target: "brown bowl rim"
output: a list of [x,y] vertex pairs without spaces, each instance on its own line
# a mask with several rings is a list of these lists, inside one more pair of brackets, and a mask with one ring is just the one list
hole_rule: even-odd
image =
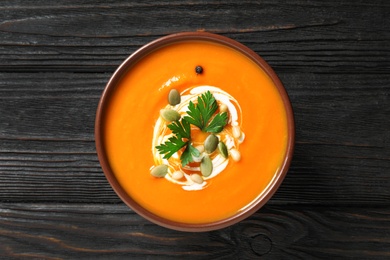
[[[101,96],[97,109],[95,123],[95,141],[98,158],[104,173],[108,181],[116,193],[127,206],[146,219],[161,226],[175,230],[193,232],[200,232],[216,230],[230,226],[243,220],[257,211],[272,197],[283,181],[288,171],[293,156],[295,137],[295,128],[293,111],[289,97],[281,81],[274,71],[265,60],[252,50],[244,45],[230,38],[217,34],[200,31],[195,32],[183,32],[167,35],[150,42],[137,50],[126,59],[116,70],[108,82]],[[103,126],[102,122],[104,118],[105,109],[110,96],[113,93],[123,74],[129,70],[131,66],[150,53],[159,48],[168,44],[196,40],[212,42],[227,46],[238,51],[246,56],[256,63],[272,80],[278,90],[286,109],[288,129],[288,138],[285,158],[275,177],[259,197],[258,197],[244,210],[228,218],[216,222],[196,224],[177,222],[166,219],[152,213],[145,209],[130,197],[120,185],[110,167],[103,143]]]

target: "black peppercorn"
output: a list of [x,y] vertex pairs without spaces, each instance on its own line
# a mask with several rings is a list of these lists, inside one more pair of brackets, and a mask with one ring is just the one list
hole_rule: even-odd
[[197,74],[202,74],[203,70],[204,69],[200,66],[196,66],[195,71]]

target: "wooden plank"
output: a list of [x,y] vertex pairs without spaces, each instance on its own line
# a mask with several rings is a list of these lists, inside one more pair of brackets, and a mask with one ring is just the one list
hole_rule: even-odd
[[54,70],[71,71],[112,71],[129,55],[143,45],[163,35],[184,31],[204,30],[225,35],[237,40],[259,53],[276,69],[290,70],[354,72],[376,72],[388,73],[390,56],[390,46],[388,42],[390,35],[388,28],[390,23],[386,16],[390,11],[390,5],[384,1],[334,1],[330,3],[322,1],[297,1],[289,3],[282,1],[248,1],[226,2],[194,1],[187,3],[171,1],[154,1],[150,3],[105,1],[56,1],[40,0],[35,2],[25,1],[2,1],[0,5],[0,71],[50,71]]
[[112,259],[129,257],[138,259],[154,257],[160,259],[180,258],[201,259],[255,259],[261,256],[265,259],[339,258],[381,259],[390,258],[390,210],[381,208],[346,208],[342,210],[338,208],[266,207],[247,219],[231,227],[216,231],[200,233],[188,233],[169,230],[150,223],[130,210],[125,205],[81,204],[15,204],[1,203],[0,208],[0,257],[5,258],[37,258],[44,259],[75,258]]
[[[390,168],[389,74],[390,58],[389,3],[385,1],[282,1],[246,1],[228,2],[199,0],[193,1],[129,1],[99,0],[17,1],[5,0],[0,2],[0,259],[71,259],[77,258],[94,259],[151,259],[233,259],[390,259],[390,182],[388,175]],[[266,59],[280,76],[288,91],[294,108],[297,129],[295,154],[289,173],[279,190],[266,206],[249,218],[229,228],[205,233],[183,233],[156,226],[136,214],[122,203],[103,176],[96,154],[93,134],[95,112],[100,95],[111,74],[124,59],[144,44],[166,34],[194,30],[203,30],[228,36],[245,44]]]
[[[389,133],[390,121],[384,119],[390,114],[389,97],[389,77],[383,74],[370,75],[299,73],[289,73],[281,72],[280,76],[290,94],[295,113],[296,125],[296,148],[291,168],[280,189],[269,203],[274,204],[296,203],[301,204],[309,203],[323,205],[334,204],[343,205],[347,204],[360,205],[364,204],[389,205],[390,183],[388,176],[390,165]],[[107,182],[101,170],[96,154],[94,140],[94,117],[100,95],[110,75],[109,73],[0,73],[0,142],[0,201],[10,201],[119,202],[118,198]]]
[[2,119],[0,123],[0,133],[2,138],[30,139],[53,140],[72,139],[82,141],[93,141],[93,134],[95,114],[100,97],[105,86],[108,80],[111,75],[106,73],[99,74],[93,73],[89,74],[77,73],[5,73],[0,75],[0,108]]

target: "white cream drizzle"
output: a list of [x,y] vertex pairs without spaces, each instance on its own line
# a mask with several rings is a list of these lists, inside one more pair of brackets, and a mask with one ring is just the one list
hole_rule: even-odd
[[[154,127],[152,145],[152,149],[155,165],[164,164],[169,165],[168,173],[165,175],[165,179],[175,184],[181,185],[184,190],[189,191],[201,190],[207,187],[208,181],[221,173],[228,165],[230,158],[231,157],[225,158],[217,152],[217,151],[210,155],[212,159],[213,169],[212,173],[207,177],[203,177],[203,183],[199,184],[191,180],[190,175],[194,173],[200,174],[200,167],[192,167],[188,165],[182,167],[178,154],[176,153],[169,159],[163,159],[163,156],[157,151],[156,146],[167,141],[172,135],[169,130],[165,121],[159,116]],[[173,109],[177,111],[183,116],[187,114],[189,102],[191,101],[197,103],[197,97],[209,90],[218,102],[218,103],[227,105],[229,117],[227,127],[220,133],[216,134],[217,137],[226,144],[228,150],[234,149],[238,150],[239,146],[245,139],[245,134],[241,130],[241,136],[238,138],[234,138],[231,132],[226,130],[228,125],[233,126],[240,126],[242,117],[242,111],[236,99],[226,92],[217,87],[204,85],[188,89],[181,93],[181,103],[175,106],[167,105],[165,108]],[[184,178],[177,180],[172,178],[172,174],[178,170],[183,172]],[[198,162],[199,162],[204,153],[202,153],[200,158],[193,158]]]

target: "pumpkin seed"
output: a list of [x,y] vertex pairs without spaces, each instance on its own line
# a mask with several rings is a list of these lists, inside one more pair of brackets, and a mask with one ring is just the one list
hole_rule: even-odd
[[168,96],[168,101],[170,105],[174,106],[180,104],[181,100],[181,97],[179,91],[175,89],[171,89]]
[[202,158],[200,166],[200,170],[203,176],[206,177],[210,176],[213,170],[213,165],[211,159],[208,155],[206,155]]
[[159,178],[163,177],[167,174],[168,170],[168,166],[163,164],[162,164],[157,166],[156,165],[153,169],[152,168],[150,173],[155,177],[159,177]]
[[228,158],[228,151],[225,143],[221,141],[218,144],[218,148],[219,152],[224,158]]
[[192,174],[191,176],[191,180],[196,183],[198,184],[202,184],[203,182],[203,178],[198,174]]
[[204,144],[205,150],[207,153],[211,153],[214,152],[218,145],[219,140],[218,137],[213,134],[210,134],[206,139]]
[[161,117],[166,121],[169,122],[175,121],[180,119],[181,116],[180,115],[176,110],[168,109],[161,109],[160,112]]

